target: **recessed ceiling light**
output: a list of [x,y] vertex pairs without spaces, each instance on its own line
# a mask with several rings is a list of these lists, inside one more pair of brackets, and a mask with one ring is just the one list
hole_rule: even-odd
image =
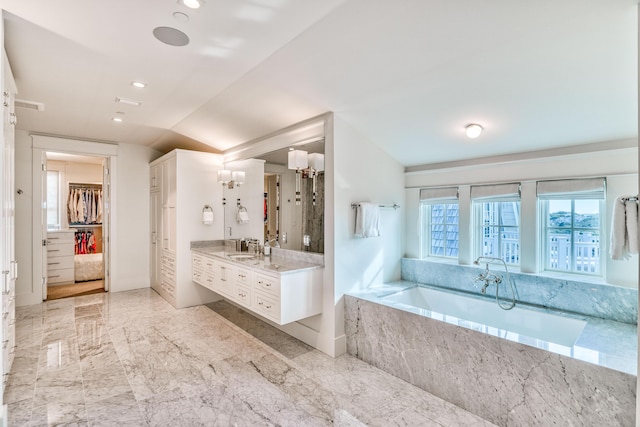
[[154,36],[160,41],[166,44],[173,46],[186,46],[189,42],[189,38],[186,34],[181,31],[174,28],[168,27],[156,27],[153,31]]
[[478,137],[482,133],[483,129],[482,125],[476,124],[470,124],[465,127],[465,132],[468,138],[474,139]]
[[183,5],[192,9],[196,9],[200,8],[203,4],[203,0],[180,0],[179,3],[183,4]]
[[139,81],[133,81],[132,80],[131,85],[137,88],[144,88],[148,85],[146,83]]
[[113,117],[112,120],[113,121],[118,123],[123,122],[123,118],[121,117]]
[[141,104],[141,102],[139,101],[134,100],[120,97],[116,97],[115,100],[115,102],[123,104],[128,105],[139,107]]

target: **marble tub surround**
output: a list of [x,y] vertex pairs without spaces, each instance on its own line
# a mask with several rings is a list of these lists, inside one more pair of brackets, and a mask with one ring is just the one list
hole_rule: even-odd
[[586,425],[635,426],[635,402],[636,376],[510,341],[451,324],[356,297],[348,294],[345,298],[345,325],[348,353],[496,424],[503,426],[548,425],[582,426]]
[[[282,256],[279,252],[268,256],[261,254],[256,254],[254,258],[243,259],[241,258],[234,258],[234,255],[254,255],[246,252],[239,252],[232,250],[227,246],[205,246],[192,248],[192,252],[214,256],[226,261],[237,263],[243,266],[265,271],[271,273],[275,272],[283,274],[305,270],[318,269],[323,267],[323,264],[314,263],[288,256]],[[285,251],[288,252],[296,252],[294,251]]]
[[[489,422],[348,355],[334,359],[301,343],[286,342],[258,319],[243,313],[241,318],[223,303],[214,303],[225,318],[204,305],[176,310],[150,288],[135,291],[89,295],[18,308],[17,319],[18,344],[16,358],[5,393],[10,426],[42,425],[137,426],[175,425],[204,426],[218,425],[349,426],[427,425],[440,426],[491,426]],[[268,340],[250,335],[245,329],[257,335],[270,335]],[[241,321],[242,328],[233,323]]]
[[[398,293],[418,287],[443,291],[441,288],[428,286],[405,281],[400,281],[365,290],[349,292],[349,296],[394,308],[468,329],[543,350],[633,375],[637,375],[637,326],[608,320],[573,314],[561,313],[546,309],[522,305],[517,307],[535,313],[539,313],[577,320],[586,323],[574,344],[569,346],[547,341],[538,337],[531,337],[491,326],[471,321],[467,318],[455,317],[448,313],[441,313],[414,306],[410,306],[402,302],[394,302],[392,297]],[[472,298],[486,303],[486,298],[449,290],[453,297]],[[520,316],[512,310],[498,314]],[[494,310],[500,310],[496,305]]]
[[[607,284],[590,283],[586,278],[584,282],[574,280],[560,279],[538,275],[519,273],[510,270],[511,279],[515,281],[516,295],[517,302],[561,311],[574,313],[626,323],[637,324],[638,312],[638,290]],[[484,267],[469,266],[409,258],[403,258],[401,262],[401,276],[403,280],[471,293],[481,296],[480,289],[474,279]],[[506,300],[511,298],[504,279],[500,289],[500,296]],[[499,275],[504,275],[504,269],[499,265],[490,265],[490,270]],[[491,285],[484,297],[495,298],[495,285]]]

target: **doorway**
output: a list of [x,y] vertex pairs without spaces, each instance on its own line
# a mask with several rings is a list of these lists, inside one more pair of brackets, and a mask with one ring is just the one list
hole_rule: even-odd
[[104,205],[109,203],[105,197],[104,172],[108,167],[108,158],[97,156],[90,156],[47,151],[46,155],[45,180],[43,199],[46,205],[46,244],[43,248],[43,264],[46,264],[46,290],[43,286],[43,298],[48,300],[104,292],[106,286],[104,255],[107,242],[103,224],[108,222],[104,214]]
[[110,245],[111,223],[111,200],[112,176],[110,170],[116,154],[111,145],[77,141],[71,146],[47,140],[42,141],[42,147],[38,147],[34,136],[33,166],[34,199],[41,203],[34,203],[33,224],[33,293],[39,295],[39,300],[49,300],[49,291],[53,289],[52,298],[108,291],[110,287],[111,269]]

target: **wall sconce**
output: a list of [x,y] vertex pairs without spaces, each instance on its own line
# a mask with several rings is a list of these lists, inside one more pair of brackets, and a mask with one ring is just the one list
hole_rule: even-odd
[[308,152],[301,150],[292,150],[288,152],[288,169],[296,170],[296,205],[301,205],[301,174],[302,170],[308,168]]
[[246,181],[245,180],[246,175],[244,171],[232,171],[223,169],[217,172],[218,176],[218,182],[223,184],[221,185],[226,185],[229,189],[233,189],[235,186],[239,186]]
[[309,173],[312,177],[312,182],[313,194],[312,198],[313,206],[317,205],[316,204],[317,194],[317,189],[316,178],[319,172],[324,171],[324,154],[320,153],[312,153],[308,155]]

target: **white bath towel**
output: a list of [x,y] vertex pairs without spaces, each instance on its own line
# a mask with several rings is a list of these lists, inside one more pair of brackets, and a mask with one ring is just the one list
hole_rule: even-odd
[[245,224],[249,222],[249,218],[247,210],[244,206],[239,206],[237,210],[237,222],[240,224]]
[[379,223],[379,205],[372,203],[366,203],[362,202],[357,205],[356,214],[356,218],[355,235],[359,237],[367,238],[380,236]]
[[638,205],[637,201],[633,200],[627,200],[625,203],[625,207],[626,219],[625,223],[626,227],[626,236],[628,244],[628,252],[631,254],[638,254],[639,250],[638,229]]
[[626,222],[625,203],[623,199],[630,196],[619,196],[614,202],[611,226],[610,247],[610,255],[612,260],[620,260],[627,259],[629,255],[628,250],[628,242]]

